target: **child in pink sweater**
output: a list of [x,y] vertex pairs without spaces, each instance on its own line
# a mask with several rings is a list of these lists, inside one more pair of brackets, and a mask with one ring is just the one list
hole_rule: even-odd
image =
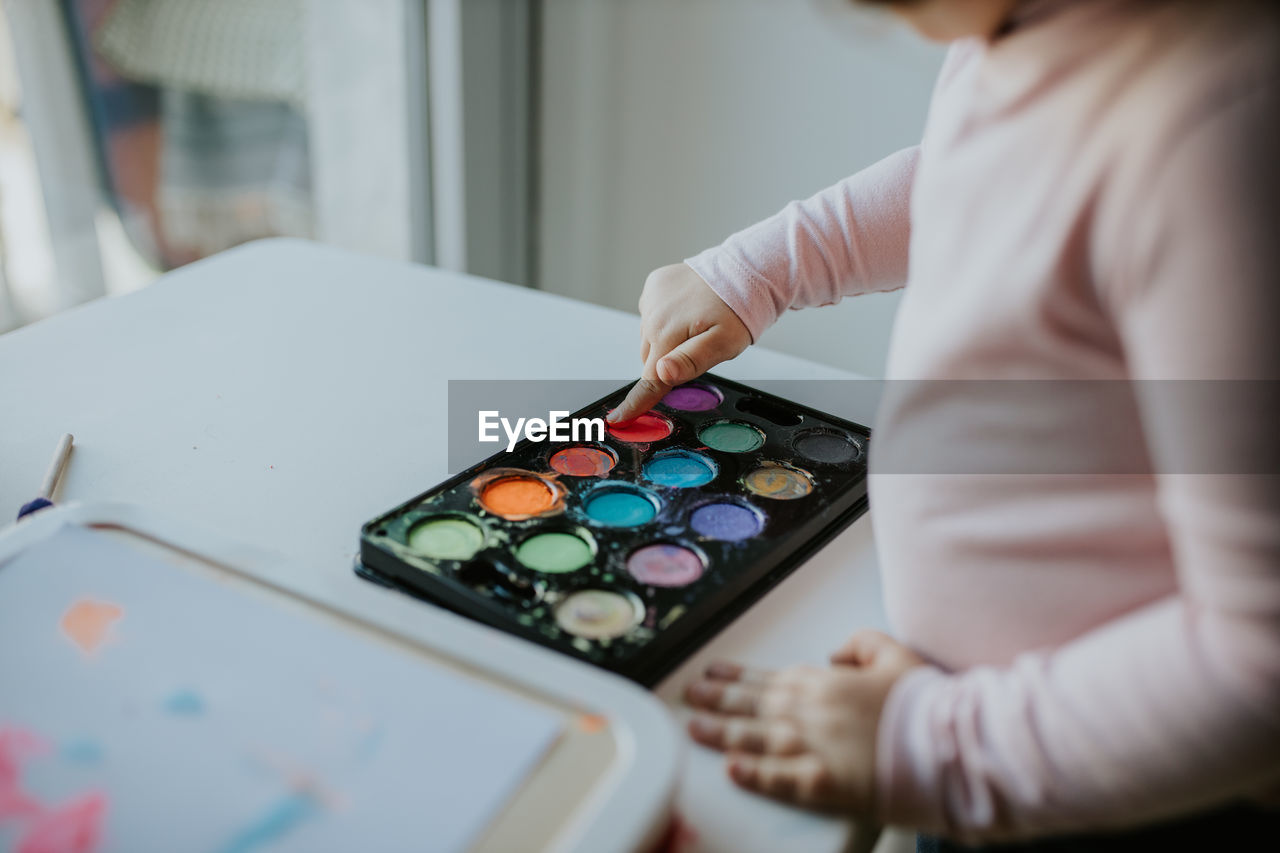
[[[687,688],[694,739],[729,753],[728,772],[742,786],[809,806],[842,809],[974,844],[1058,836],[1050,849],[1118,849],[1205,837],[1219,850],[1265,831],[1274,843],[1280,821],[1264,804],[1280,783],[1280,475],[1275,459],[1280,289],[1280,3],[1260,0],[888,0],[927,37],[954,42],[937,86],[922,141],[684,262],[652,273],[641,296],[643,375],[614,418],[623,421],[654,404],[668,389],[743,351],[786,309],[830,304],[847,295],[906,286],[888,362],[892,383],[873,441],[871,492],[889,616],[898,638],[859,632],[823,666],[764,672],[724,662]],[[1010,420],[996,404],[965,405],[965,379],[1130,387],[1132,405],[1080,410],[1047,403]],[[994,467],[949,473],[910,461],[951,435]],[[1065,448],[1073,466],[1034,465]]]

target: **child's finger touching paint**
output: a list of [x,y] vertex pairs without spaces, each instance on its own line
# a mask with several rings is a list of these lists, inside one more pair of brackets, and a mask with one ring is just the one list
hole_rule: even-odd
[[720,363],[738,355],[752,343],[751,334],[744,323],[701,277],[684,263],[659,268],[647,278],[640,300],[642,376],[623,402],[608,416],[611,422],[626,422],[653,407],[675,386],[693,379]]
[[615,424],[625,424],[651,409],[670,391],[671,387],[659,381],[641,378],[631,388],[623,402],[606,416],[607,422]]

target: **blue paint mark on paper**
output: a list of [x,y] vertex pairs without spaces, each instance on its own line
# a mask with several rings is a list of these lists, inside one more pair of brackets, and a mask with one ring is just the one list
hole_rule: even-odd
[[357,748],[356,755],[357,760],[362,763],[368,761],[377,753],[383,742],[385,735],[382,725],[378,724],[370,727]]
[[277,802],[256,820],[248,825],[220,849],[220,853],[248,853],[279,840],[293,831],[301,824],[319,813],[319,806],[309,793],[300,792],[288,795]]
[[86,737],[73,739],[64,744],[61,750],[61,754],[64,759],[72,763],[82,765],[95,765],[101,762],[103,757],[103,747],[98,741]]
[[197,716],[203,714],[205,709],[204,701],[200,695],[191,689],[180,689],[169,696],[164,703],[164,709],[171,714],[185,716]]

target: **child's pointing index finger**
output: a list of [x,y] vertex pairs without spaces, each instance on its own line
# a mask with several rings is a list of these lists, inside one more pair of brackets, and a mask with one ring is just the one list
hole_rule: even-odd
[[652,408],[671,390],[672,386],[657,380],[641,379],[634,384],[621,404],[606,416],[609,423],[616,424],[629,422]]

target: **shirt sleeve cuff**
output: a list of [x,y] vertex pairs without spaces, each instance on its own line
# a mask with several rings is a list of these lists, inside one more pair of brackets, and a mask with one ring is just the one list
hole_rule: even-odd
[[948,676],[936,667],[919,667],[902,676],[892,688],[882,710],[876,736],[875,813],[878,820],[885,824],[909,826],[926,831],[937,831],[946,829],[941,788],[937,775],[929,729],[928,710],[930,698],[945,685]]
[[683,262],[699,275],[745,324],[754,344],[777,317],[770,284],[748,268],[723,247],[713,247]]

